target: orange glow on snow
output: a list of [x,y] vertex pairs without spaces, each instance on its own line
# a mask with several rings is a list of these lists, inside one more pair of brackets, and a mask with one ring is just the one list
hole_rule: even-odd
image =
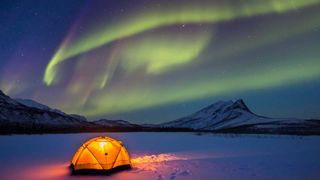
[[160,154],[156,155],[147,155],[139,157],[137,157],[133,159],[131,159],[132,164],[147,163],[156,163],[168,161],[182,160],[186,160],[186,158],[175,156],[177,155],[171,154]]
[[40,180],[45,179],[61,179],[64,177],[68,176],[70,173],[68,166],[70,166],[66,163],[58,163],[56,164],[51,164],[45,165],[33,166],[21,171],[17,174],[16,173],[17,177],[13,176],[14,178],[12,179],[18,179],[22,177],[24,177],[28,179]]
[[164,154],[149,155],[141,156],[131,159],[131,161],[133,168],[139,171],[145,171],[158,172],[156,171],[163,168],[166,162],[173,161],[183,160],[187,160],[187,158],[181,157],[174,154],[166,153],[162,153]]

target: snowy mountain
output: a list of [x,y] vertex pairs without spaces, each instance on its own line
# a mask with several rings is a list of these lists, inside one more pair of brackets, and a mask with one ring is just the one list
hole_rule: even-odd
[[121,120],[114,120],[102,119],[92,122],[88,122],[84,116],[73,114],[67,114],[59,110],[51,108],[47,106],[32,100],[21,99],[15,100],[5,95],[0,89],[0,134],[13,133],[39,133],[62,132],[98,132],[126,131],[204,131],[224,133],[260,133],[283,134],[316,134],[320,135],[320,120],[281,119],[271,118],[260,116],[253,113],[249,109],[241,99],[236,101],[220,101],[202,109],[190,115],[170,122],[159,124],[147,124],[141,125],[133,124],[127,121]]
[[[101,119],[90,123],[103,127],[140,127],[139,125],[130,123],[130,122],[123,120],[115,120]],[[64,115],[68,115],[65,113],[60,110],[56,109],[53,109],[48,106],[45,105],[30,99],[15,99],[15,100],[24,105],[30,107],[39,109],[53,112],[58,113]],[[87,121],[87,119],[83,116],[75,114],[68,114],[70,115],[69,116],[73,117],[81,121]]]
[[29,107],[33,107],[39,109],[46,110],[50,110],[52,109],[47,106],[39,103],[33,100],[29,99],[13,99],[20,103],[24,105]]
[[96,131],[100,131],[109,130],[110,127],[114,128],[119,129],[138,127],[125,121],[102,120],[95,122],[88,122],[86,118],[82,116],[74,114],[67,114],[59,110],[53,109],[47,106],[32,100],[21,99],[15,100],[5,95],[0,89],[0,134],[7,133],[34,133],[38,132],[42,133],[53,132],[75,132]]
[[48,106],[42,104],[33,100],[29,99],[13,99],[24,105],[29,107],[45,110],[58,113],[61,114],[66,115],[65,113],[57,109],[53,109]]
[[40,103],[36,101],[29,99],[13,99],[24,105],[32,108],[35,108],[48,111],[57,113],[63,115],[68,115],[73,117],[81,121],[87,121],[86,117],[80,115],[74,114],[67,114],[62,111],[58,109],[53,109],[46,105]]
[[257,115],[250,111],[242,99],[240,99],[234,102],[232,101],[220,101],[202,109],[188,116],[172,121],[165,123],[159,124],[160,127],[169,128],[186,128],[194,130],[199,130],[221,132],[242,132],[246,133],[249,132],[274,133],[278,133],[311,132],[320,132],[320,120],[311,120],[289,119],[279,119],[265,117]]
[[83,121],[83,118],[78,117],[52,111],[49,107],[39,104],[36,105],[38,108],[35,107],[35,103],[31,101],[27,102],[32,103],[33,106],[27,106],[7,96],[0,90],[0,132],[18,132],[23,131],[27,132],[36,131],[60,131],[78,129],[85,129],[94,125],[91,122]]

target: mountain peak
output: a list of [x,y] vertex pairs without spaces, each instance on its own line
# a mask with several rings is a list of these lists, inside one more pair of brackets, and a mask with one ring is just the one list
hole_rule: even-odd
[[240,99],[236,100],[233,104],[233,108],[240,108],[241,109],[249,112],[252,113],[248,107],[245,103],[243,99]]
[[259,117],[250,111],[242,99],[239,99],[235,101],[230,100],[228,101],[219,101],[204,108],[188,116],[172,121],[162,124],[162,126],[167,127],[178,127],[196,129],[200,129],[213,130],[221,128],[230,127],[246,122],[251,122],[256,121]]
[[12,99],[0,90],[0,105],[5,105],[7,106],[9,104],[14,105],[18,105],[19,103]]
[[221,101],[221,100],[208,106],[204,108],[197,112],[208,113],[206,114],[211,114],[215,112],[222,111],[227,111],[236,109],[240,109],[247,112],[252,113],[245,103],[243,99],[239,99],[235,101],[230,100],[228,101]]
[[0,97],[3,98],[8,98],[8,97],[4,92],[0,90]]

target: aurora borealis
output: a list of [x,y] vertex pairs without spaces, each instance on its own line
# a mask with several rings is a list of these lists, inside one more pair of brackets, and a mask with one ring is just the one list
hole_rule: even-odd
[[191,113],[216,101],[243,98],[254,112],[263,115],[273,117],[319,118],[320,94],[320,0],[196,0],[172,1],[148,0],[126,1],[96,0],[92,1],[80,0],[72,0],[65,2],[49,0],[42,2],[30,0],[12,0],[0,2],[0,89],[12,97],[29,98],[70,113],[82,114],[93,120],[99,118],[124,119],[134,122],[149,123],[168,121]]

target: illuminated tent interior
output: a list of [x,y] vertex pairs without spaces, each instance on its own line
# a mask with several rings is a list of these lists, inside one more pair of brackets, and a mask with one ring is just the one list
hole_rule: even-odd
[[102,172],[107,172],[115,169],[124,168],[130,168],[131,164],[129,155],[126,149],[123,145],[121,141],[108,137],[97,137],[89,140],[82,144],[73,157],[71,164],[71,166],[73,173],[80,172],[95,172],[93,171]]

